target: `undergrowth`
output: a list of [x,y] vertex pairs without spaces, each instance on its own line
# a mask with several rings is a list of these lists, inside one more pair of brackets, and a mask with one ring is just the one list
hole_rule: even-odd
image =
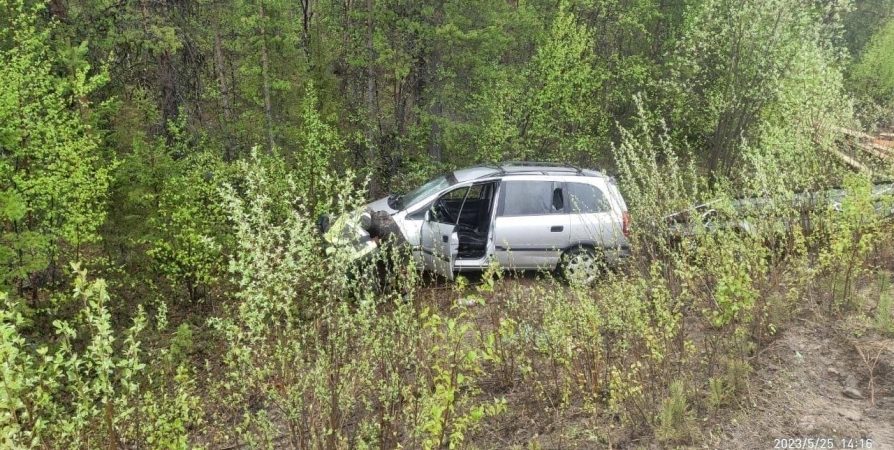
[[[784,191],[744,208],[721,190],[709,191],[718,198],[709,215],[693,214],[686,230],[658,218],[672,209],[666,204],[638,203],[638,195],[655,195],[654,188],[630,194],[635,253],[623,269],[607,272],[594,286],[570,285],[546,272],[535,279],[490,268],[474,283],[424,283],[412,259],[395,247],[379,253],[369,264],[392,268],[370,287],[358,283],[356,267],[343,252],[321,252],[313,213],[301,203],[301,188],[271,159],[259,156],[239,164],[238,184],[222,184],[219,194],[236,243],[228,259],[227,273],[236,291],[203,323],[179,321],[169,328],[166,311],[158,311],[153,331],[142,308],[129,317],[130,327],[116,326],[107,306],[112,300],[102,280],[91,280],[77,265],[73,297],[56,302],[76,312],[72,320],[54,322],[56,341],[37,347],[30,344],[31,316],[24,304],[7,299],[0,311],[0,369],[3,375],[0,424],[7,448],[181,448],[240,444],[253,448],[451,448],[494,447],[493,436],[508,436],[508,445],[537,445],[550,422],[569,425],[554,437],[561,448],[574,440],[608,448],[652,438],[665,445],[690,445],[700,439],[700,423],[748,395],[750,379],[760,351],[802,309],[835,315],[850,313],[856,282],[874,270],[870,262],[890,241],[891,233],[879,217],[868,180],[851,176],[842,195],[806,208]],[[330,209],[350,210],[363,201],[354,177],[327,180],[338,192]],[[707,197],[708,193],[683,186],[696,176],[680,165],[662,188]],[[890,330],[890,291],[881,288],[874,322],[879,330]],[[657,157],[634,151],[637,141],[629,135],[627,157]],[[670,194],[659,197],[675,204],[682,200]],[[518,420],[534,421],[524,433]],[[804,230],[805,216],[814,226]]]

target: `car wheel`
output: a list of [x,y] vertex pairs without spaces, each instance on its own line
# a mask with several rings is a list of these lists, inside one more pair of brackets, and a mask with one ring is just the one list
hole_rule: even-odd
[[595,250],[591,248],[578,247],[567,252],[563,255],[561,266],[561,274],[570,284],[580,286],[589,286],[595,283],[601,271],[601,261]]

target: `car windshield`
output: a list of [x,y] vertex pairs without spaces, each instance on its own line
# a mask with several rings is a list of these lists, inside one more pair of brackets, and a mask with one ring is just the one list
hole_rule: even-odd
[[451,185],[451,183],[447,176],[442,176],[432,180],[415,190],[403,196],[400,201],[400,209],[405,209],[412,206],[431,195]]

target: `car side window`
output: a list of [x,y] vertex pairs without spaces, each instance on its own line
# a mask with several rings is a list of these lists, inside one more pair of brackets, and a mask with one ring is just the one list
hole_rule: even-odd
[[506,216],[545,215],[563,212],[564,206],[564,195],[559,184],[551,181],[526,181],[513,180],[504,182],[501,191],[501,198],[499,215]]
[[416,211],[407,215],[407,219],[416,220],[420,220],[424,219],[426,213],[431,209],[435,202],[432,202],[427,204],[420,208]]
[[432,215],[431,217],[433,221],[441,223],[455,224],[456,223],[465,200],[470,188],[466,186],[451,191],[438,198],[431,207]]
[[605,212],[610,210],[609,204],[603,192],[597,187],[590,184],[584,183],[568,182],[566,186],[568,197],[568,203],[567,208],[570,213],[592,213]]
[[468,196],[468,200],[482,199],[483,197],[484,189],[485,185],[481,184],[473,185],[470,189]]

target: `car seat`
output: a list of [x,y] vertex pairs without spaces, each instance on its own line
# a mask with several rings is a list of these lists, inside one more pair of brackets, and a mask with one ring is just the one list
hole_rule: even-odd
[[487,206],[486,208],[479,208],[476,218],[476,226],[474,227],[464,224],[458,224],[457,228],[457,232],[459,240],[458,255],[459,258],[477,258],[485,255],[486,249],[490,218],[493,206],[492,195],[493,186],[489,186],[487,194],[483,196]]

